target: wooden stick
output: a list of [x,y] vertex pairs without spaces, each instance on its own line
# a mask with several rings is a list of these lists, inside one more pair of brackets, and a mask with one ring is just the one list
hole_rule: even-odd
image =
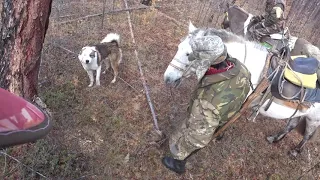
[[[163,136],[163,134],[160,130],[158,124],[157,118],[152,101],[150,97],[149,89],[143,72],[142,65],[140,61],[138,56],[138,52],[136,48],[134,51],[140,74],[144,89],[148,104],[150,108],[151,113],[153,118],[154,124],[154,128],[157,133],[161,136]],[[134,35],[133,30],[130,13],[127,10],[127,15],[130,32],[132,40],[132,42],[135,46],[136,43]],[[127,0],[123,0],[126,7],[128,10],[128,7]]]

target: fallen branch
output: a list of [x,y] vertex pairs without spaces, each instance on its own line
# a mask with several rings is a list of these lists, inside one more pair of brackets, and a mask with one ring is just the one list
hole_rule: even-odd
[[[135,49],[134,51],[137,63],[138,63],[139,70],[142,81],[144,87],[147,100],[148,103],[150,108],[154,123],[154,127],[157,133],[161,136],[163,136],[163,134],[160,130],[158,126],[158,123],[154,108],[150,97],[149,90],[148,86],[147,85],[145,77],[143,72],[141,63],[139,59],[137,50]],[[127,15],[130,32],[133,44],[136,45],[135,39],[133,31],[132,23],[130,15],[130,14],[127,10]],[[127,9],[128,9],[128,7],[127,0],[123,0]]]
[[[150,6],[143,6],[139,7],[129,8],[124,9],[109,11],[110,12],[105,12],[105,14],[113,14],[118,13],[131,11],[136,10],[144,10],[154,8],[160,8],[160,6],[154,6],[156,7]],[[102,16],[104,14],[102,13],[96,13],[98,14],[94,14],[85,16],[70,20],[59,22],[55,24],[62,24],[69,23],[77,21],[84,19],[85,19],[98,16]]]

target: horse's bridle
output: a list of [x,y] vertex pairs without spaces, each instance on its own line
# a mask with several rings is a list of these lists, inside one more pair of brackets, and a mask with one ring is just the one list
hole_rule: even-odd
[[[179,71],[184,72],[182,73],[187,72],[185,71],[189,68],[183,68],[179,67],[171,62],[168,64]],[[183,62],[182,62],[176,58],[172,59],[179,63],[183,65],[184,67],[188,67],[189,65]]]
[[182,77],[180,78],[184,79],[182,78],[187,78],[187,76],[185,75],[189,70],[192,66],[192,64],[195,62],[193,61],[192,60],[190,64],[186,64],[186,63],[180,61],[180,60],[176,58],[172,59],[181,64],[186,68],[184,68],[178,67],[178,66],[172,63],[172,60],[169,64],[169,66],[171,66],[177,70],[181,72],[182,72]]

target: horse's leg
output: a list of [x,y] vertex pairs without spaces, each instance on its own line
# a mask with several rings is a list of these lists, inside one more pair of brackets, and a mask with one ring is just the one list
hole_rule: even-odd
[[283,130],[276,134],[272,136],[268,136],[267,139],[269,143],[274,143],[279,141],[285,137],[287,133],[288,133],[296,127],[299,123],[301,119],[300,117],[294,117],[296,118],[291,118],[287,124],[284,130]]
[[221,25],[222,30],[223,29],[225,29],[229,28],[230,24],[230,22],[228,18],[228,17],[227,13],[224,17],[224,19]]
[[289,151],[290,155],[294,156],[295,157],[300,153],[302,152],[303,148],[307,142],[314,134],[319,125],[319,123],[317,122],[312,122],[313,120],[307,118],[306,121],[306,128],[305,133],[302,140],[293,150]]

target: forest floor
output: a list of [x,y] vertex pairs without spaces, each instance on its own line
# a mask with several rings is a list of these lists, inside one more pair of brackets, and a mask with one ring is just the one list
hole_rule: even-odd
[[[169,136],[187,116],[186,112],[191,92],[197,83],[192,78],[176,89],[164,86],[163,74],[176,51],[181,38],[186,35],[188,19],[194,20],[197,26],[197,9],[201,8],[198,1],[185,2],[164,0],[158,2],[159,8],[132,11],[131,16],[136,44],[132,43],[127,16],[125,12],[105,15],[103,28],[101,23],[102,15],[80,19],[86,15],[102,13],[103,1],[95,0],[54,0],[49,26],[43,50],[39,83],[40,95],[53,113],[54,128],[47,137],[32,144],[23,145],[7,149],[6,153],[16,158],[29,168],[25,167],[11,159],[0,155],[0,179],[43,179],[29,167],[51,179],[189,179],[299,179],[320,179],[319,161],[319,142],[309,142],[302,153],[295,160],[288,156],[287,152],[301,141],[302,137],[294,130],[278,143],[270,145],[266,140],[266,136],[276,133],[285,127],[286,122],[269,119],[259,116],[255,123],[242,118],[227,129],[222,139],[218,141],[214,141],[190,158],[187,164],[187,172],[183,175],[179,176],[166,169],[161,163],[161,158],[168,153],[168,142],[159,147],[152,144],[154,138],[153,123],[134,52],[136,48],[143,69],[159,124],[161,130]],[[123,53],[123,62],[120,68],[120,77],[115,84],[110,84],[113,77],[112,72],[101,75],[101,87],[88,88],[89,80],[76,56],[83,46],[101,41],[108,32],[115,32],[121,35],[121,45]],[[114,9],[125,9],[123,1],[115,1]],[[113,11],[112,1],[108,0],[106,12]],[[129,2],[129,7],[140,6],[138,0]],[[221,23],[222,15],[216,19]]]

